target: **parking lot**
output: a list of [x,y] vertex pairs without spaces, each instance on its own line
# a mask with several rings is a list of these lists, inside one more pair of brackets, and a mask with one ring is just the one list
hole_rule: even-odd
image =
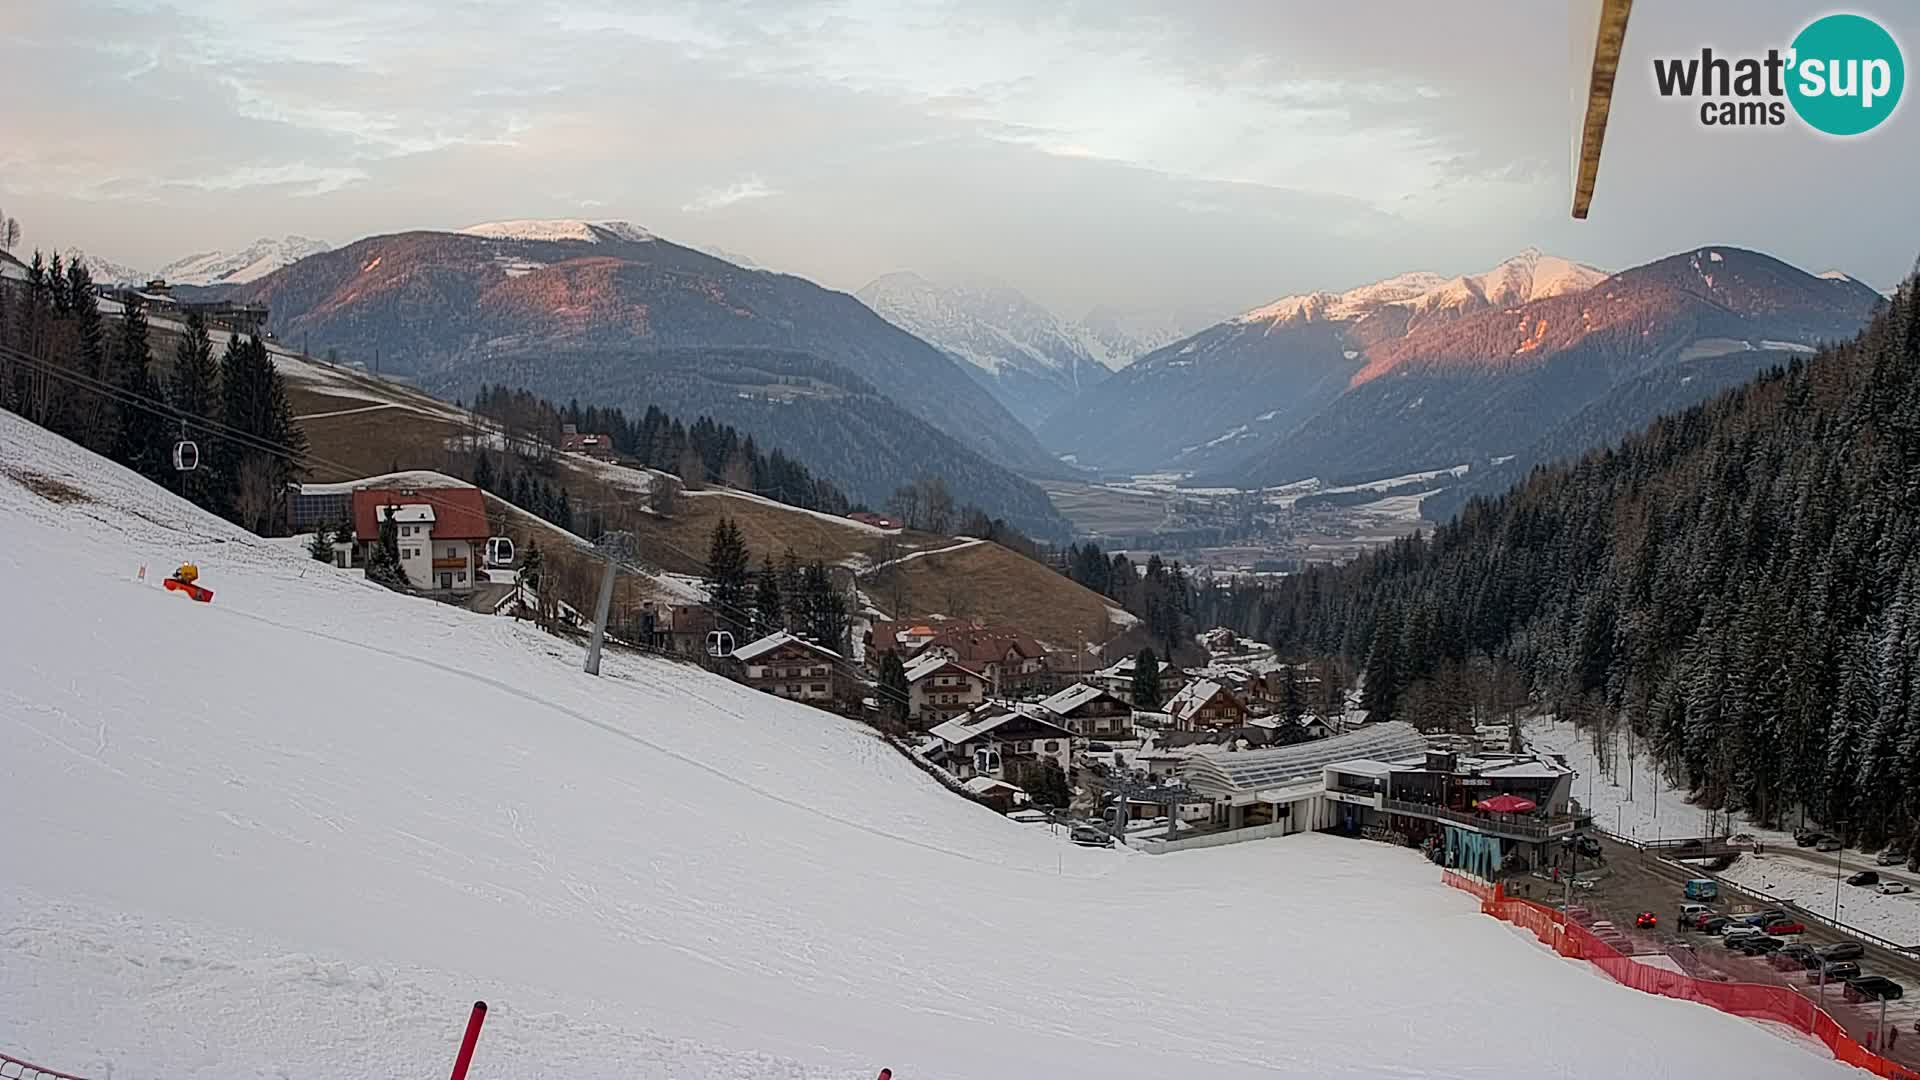
[[[1579,888],[1529,875],[1506,878],[1507,891],[1561,907],[1571,895],[1575,921],[1587,924],[1602,920],[1610,922],[1626,937],[1626,951],[1699,977],[1731,982],[1786,986],[1818,1003],[1822,989],[1806,982],[1806,970],[1778,971],[1765,956],[1751,957],[1726,947],[1717,936],[1681,930],[1678,919],[1685,881],[1696,874],[1685,867],[1626,845],[1602,840],[1602,858],[1593,865],[1582,859]],[[1900,1032],[1885,1053],[1906,1066],[1920,1067],[1920,959],[1861,941],[1865,954],[1858,961],[1862,973],[1884,975],[1901,984],[1907,995],[1886,1004],[1885,1021]],[[1865,1046],[1882,1016],[1880,1002],[1851,1003],[1844,1000],[1842,985],[1827,985],[1823,1007]],[[1857,940],[1829,927],[1807,921],[1806,932],[1786,938],[1815,946]],[[1711,907],[1722,914],[1749,907],[1756,911],[1764,907],[1724,893]],[[1651,930],[1635,928],[1636,915],[1649,911],[1657,916],[1658,926]]]

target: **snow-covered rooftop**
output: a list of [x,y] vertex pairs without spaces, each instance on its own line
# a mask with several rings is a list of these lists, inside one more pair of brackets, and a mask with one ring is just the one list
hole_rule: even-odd
[[1182,773],[1193,787],[1225,793],[1244,793],[1265,788],[1278,787],[1320,776],[1324,768],[1333,763],[1352,764],[1363,760],[1374,761],[1425,751],[1425,738],[1411,725],[1399,721],[1369,726],[1355,732],[1291,746],[1264,750],[1232,751],[1214,747],[1188,757]]
[[1077,708],[1106,694],[1103,689],[1084,683],[1076,683],[1044,699],[1040,704],[1049,711],[1063,716]]

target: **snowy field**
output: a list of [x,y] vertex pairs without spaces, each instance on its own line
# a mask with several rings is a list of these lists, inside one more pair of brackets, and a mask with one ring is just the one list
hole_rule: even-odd
[[[474,1077],[870,1078],[885,1064],[899,1077],[1274,1077],[1839,1078],[1859,1075],[1751,1023],[1622,988],[1487,917],[1409,852],[1312,835],[1160,857],[1077,848],[952,797],[859,727],[662,661],[612,656],[601,680],[579,674],[577,647],[516,625],[397,595],[211,520],[119,469],[0,413],[0,571],[11,584],[0,636],[0,1049],[82,1075],[120,1079],[431,1076],[447,1068],[470,1000],[492,1004]],[[202,606],[133,579],[194,559],[217,602]]]
[[[1796,847],[1790,833],[1759,827],[1736,812],[1729,826],[1721,818],[1687,802],[1685,794],[1660,779],[1637,747],[1630,770],[1624,731],[1618,735],[1612,772],[1600,767],[1589,734],[1577,732],[1571,722],[1551,719],[1529,723],[1525,735],[1536,750],[1563,754],[1578,773],[1572,794],[1593,813],[1596,825],[1631,839],[1646,841],[1732,832],[1749,834],[1764,842],[1765,855],[1744,855],[1722,875],[1736,883],[1797,903],[1825,917],[1835,918],[1835,856]],[[1880,867],[1856,849],[1840,853],[1842,876],[1864,868],[1911,883],[1914,893],[1882,896],[1870,888],[1841,885],[1837,920],[1902,945],[1920,944],[1920,881],[1900,867]]]

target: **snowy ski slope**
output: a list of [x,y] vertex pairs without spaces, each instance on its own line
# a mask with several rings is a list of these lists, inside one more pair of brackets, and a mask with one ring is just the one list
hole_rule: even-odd
[[[433,1076],[448,1066],[468,1001],[493,1005],[473,1076],[860,1078],[890,1064],[900,1079],[1004,1077],[1701,1077],[1800,1078],[1856,1075],[1759,1026],[1614,986],[1488,918],[1410,854],[1370,844],[1306,836],[1162,857],[1082,850],[953,798],[856,726],[668,663],[615,656],[599,681],[578,673],[578,648],[513,624],[391,594],[214,520],[66,442],[0,413],[0,575],[9,585],[0,635],[0,1049],[83,1075],[140,1078]],[[133,577],[196,560],[217,601],[197,606]]]

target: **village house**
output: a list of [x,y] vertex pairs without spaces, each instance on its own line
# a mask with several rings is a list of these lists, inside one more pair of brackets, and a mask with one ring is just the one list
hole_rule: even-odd
[[1125,700],[1099,687],[1086,683],[1079,683],[1060,691],[1038,703],[1077,737],[1101,739],[1131,739],[1134,733],[1131,705]]
[[909,689],[909,718],[918,728],[928,728],[969,712],[986,700],[989,684],[986,677],[938,654],[928,652],[905,665]]
[[1193,731],[1203,729],[1239,727],[1246,723],[1249,713],[1245,703],[1231,690],[1215,681],[1204,679],[1185,685],[1167,704],[1166,709],[1176,730]]
[[380,523],[391,520],[395,526],[400,565],[412,586],[429,591],[471,592],[483,561],[489,531],[484,502],[478,489],[470,487],[418,488],[356,488],[351,495],[356,561],[364,565],[369,550],[379,542]]
[[1011,813],[1015,808],[1028,802],[1029,798],[1024,790],[1005,781],[986,776],[977,776],[964,782],[963,789],[977,801],[1003,814]]
[[1071,775],[1073,734],[1048,718],[1052,714],[1033,706],[1008,706],[991,702],[966,715],[949,720],[932,728],[921,753],[931,762],[941,765],[962,781],[981,776],[1007,780],[1019,774],[1018,760],[1054,762],[1066,775]]
[[737,648],[731,656],[742,665],[742,681],[754,688],[779,697],[824,707],[855,700],[851,678],[847,673],[844,658],[838,653],[783,631],[779,631]]
[[575,424],[564,424],[562,428],[560,448],[563,452],[583,455],[604,461],[612,461],[616,456],[611,437],[606,434],[579,433]]
[[[1093,674],[1088,681],[1125,700],[1132,701],[1133,688],[1136,660],[1135,656],[1126,656]],[[1188,677],[1180,669],[1164,665],[1159,670],[1160,696],[1163,702],[1187,683]]]
[[1045,649],[1025,634],[953,621],[879,621],[872,623],[864,661],[875,672],[886,654],[892,651],[907,663],[929,655],[938,655],[986,677],[991,695],[1012,696],[1049,690],[1052,677]]

